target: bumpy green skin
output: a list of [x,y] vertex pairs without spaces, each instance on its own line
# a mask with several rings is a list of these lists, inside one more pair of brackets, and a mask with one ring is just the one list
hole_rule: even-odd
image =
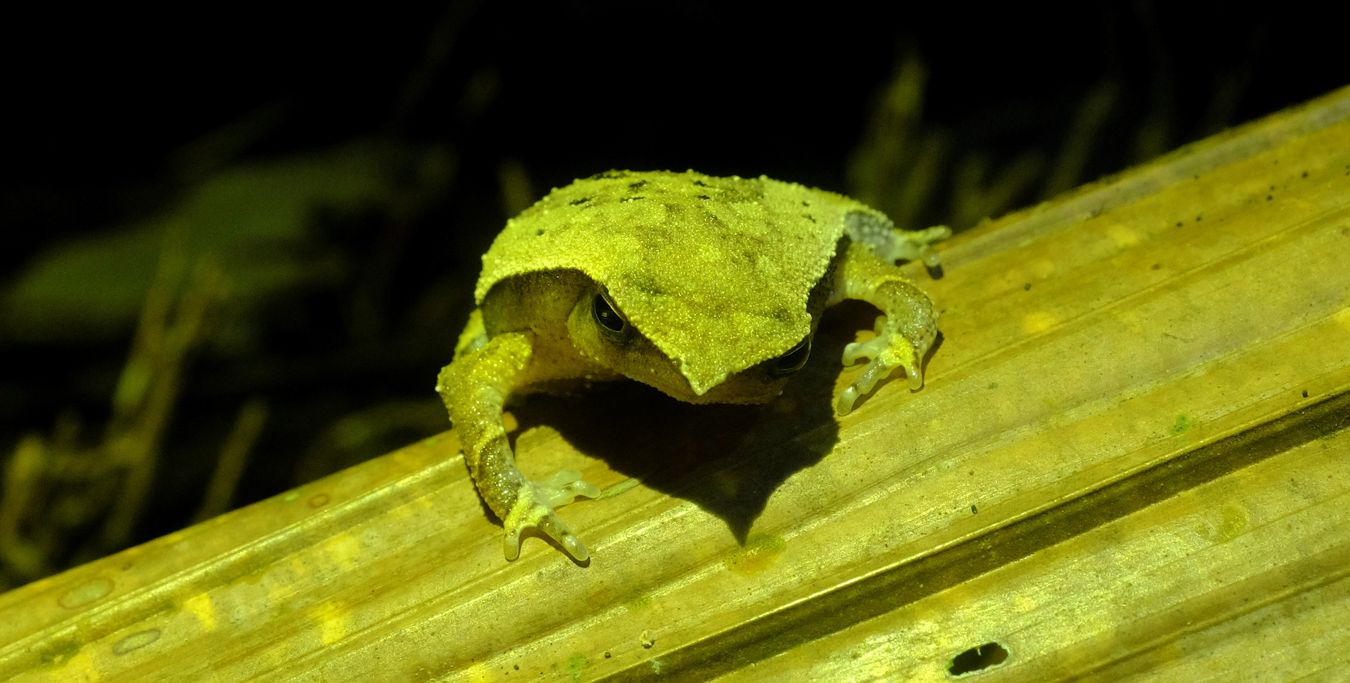
[[[881,310],[874,339],[845,348],[844,364],[867,358],[868,368],[838,396],[841,415],[897,368],[904,368],[913,390],[922,385],[921,363],[936,334],[936,313],[927,294],[898,274],[895,261],[919,259],[934,267],[938,260],[929,245],[950,235],[943,226],[915,232],[897,230],[883,214],[842,195],[769,179],[718,178],[695,173],[612,171],[554,191],[508,223],[487,253],[475,295],[478,307],[461,337],[454,361],[442,370],[437,387],[463,443],[466,462],[484,502],[505,522],[507,559],[517,557],[521,534],[535,528],[580,562],[590,557],[585,547],[557,516],[553,508],[579,496],[596,497],[599,490],[568,471],[543,483],[527,481],[518,471],[500,418],[506,398],[564,381],[639,380],[685,402],[760,403],[779,395],[785,382],[779,359],[812,335],[823,308],[848,298],[868,301]],[[604,296],[627,325],[622,338],[605,332],[594,318],[593,304]]]

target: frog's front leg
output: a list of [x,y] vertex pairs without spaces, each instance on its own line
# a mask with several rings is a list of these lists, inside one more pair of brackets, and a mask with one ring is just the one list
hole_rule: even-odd
[[876,319],[875,337],[865,342],[848,344],[844,349],[842,363],[850,365],[861,359],[869,359],[868,365],[855,381],[839,393],[836,410],[842,415],[850,412],[859,398],[871,392],[877,383],[893,373],[896,368],[903,368],[908,377],[911,390],[918,390],[923,384],[922,361],[935,339],[937,314],[930,298],[920,289],[901,275],[894,266],[879,259],[867,246],[855,242],[850,244],[844,257],[835,271],[835,282],[830,304],[847,299],[863,300],[879,308],[883,314]]
[[564,470],[545,481],[533,482],[525,478],[517,467],[502,421],[502,413],[506,398],[523,384],[529,372],[533,349],[531,338],[525,333],[508,333],[463,346],[455,359],[440,372],[437,387],[463,446],[465,462],[481,497],[502,521],[505,529],[505,554],[508,561],[518,558],[522,533],[530,529],[537,529],[555,541],[579,563],[589,559],[588,550],[554,512],[554,508],[572,501],[579,496],[598,498],[599,490],[574,471]]

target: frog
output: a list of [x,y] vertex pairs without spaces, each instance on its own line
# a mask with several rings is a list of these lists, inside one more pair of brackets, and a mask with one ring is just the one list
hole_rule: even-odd
[[520,396],[623,379],[634,380],[687,403],[762,404],[780,396],[790,376],[806,364],[823,310],[848,299],[865,301],[880,310],[870,339],[845,345],[841,360],[845,367],[866,360],[866,367],[838,393],[834,409],[841,417],[891,375],[902,370],[913,392],[923,387],[922,362],[936,339],[938,311],[931,297],[899,272],[898,261],[920,261],[932,272],[941,267],[933,244],[952,234],[945,225],[914,231],[898,229],[882,212],[841,194],[765,177],[712,176],[692,171],[609,171],[557,188],[510,220],[486,251],[474,293],[475,307],[456,344],[452,361],[441,370],[436,387],[458,436],[469,474],[483,502],[503,522],[505,559],[518,559],[523,538],[540,535],[579,563],[590,563],[590,551],[555,510],[580,498],[599,498],[602,491],[571,469],[534,482],[519,471],[503,419],[508,402]]

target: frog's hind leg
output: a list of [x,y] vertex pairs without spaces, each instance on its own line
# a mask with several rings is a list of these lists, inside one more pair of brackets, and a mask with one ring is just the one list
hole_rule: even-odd
[[568,503],[581,496],[595,498],[601,493],[595,486],[581,479],[578,472],[565,470],[542,482],[529,481],[518,469],[502,421],[502,411],[506,399],[528,376],[533,349],[530,338],[522,333],[507,333],[465,345],[461,339],[461,353],[440,372],[437,387],[463,446],[466,465],[482,498],[503,523],[506,532],[504,549],[507,560],[518,558],[522,533],[534,528],[551,538],[576,560],[582,563],[589,558],[588,550],[553,511],[555,507]]
[[890,220],[878,213],[859,212],[850,213],[846,220],[845,230],[852,242],[866,245],[879,259],[891,264],[901,261],[921,260],[929,269],[939,267],[938,255],[930,245],[951,236],[951,229],[945,226],[935,226],[923,230],[909,231],[896,228]]

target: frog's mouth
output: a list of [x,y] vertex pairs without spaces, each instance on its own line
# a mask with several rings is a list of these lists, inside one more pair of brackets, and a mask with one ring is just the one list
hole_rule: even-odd
[[768,403],[782,394],[783,386],[772,388],[760,386],[758,391],[751,393],[743,393],[735,391],[723,391],[728,385],[721,385],[689,402],[699,404],[743,404],[747,405]]
[[761,376],[753,370],[733,375],[709,386],[696,386],[692,380],[688,382],[689,390],[678,395],[671,394],[677,399],[694,404],[759,404],[768,402],[778,397],[786,385],[787,377],[769,378]]

